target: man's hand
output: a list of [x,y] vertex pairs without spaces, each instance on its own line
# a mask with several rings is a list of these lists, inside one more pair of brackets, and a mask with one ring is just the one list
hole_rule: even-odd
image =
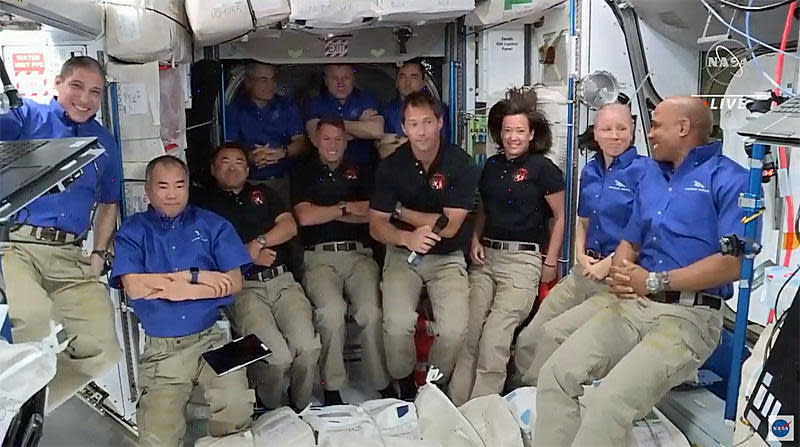
[[97,253],[92,253],[89,258],[91,269],[93,275],[99,277],[102,273],[105,267],[106,262],[104,257]]
[[631,263],[627,260],[623,260],[623,266],[612,266],[610,269],[610,276],[605,280],[611,284],[611,292],[624,299],[634,299],[640,297],[645,297],[649,293],[646,287],[645,282],[650,272],[638,265]]
[[262,248],[256,257],[254,257],[254,262],[256,265],[268,267],[272,266],[276,258],[277,252],[268,248]]
[[266,155],[265,159],[267,165],[274,164],[287,156],[287,152],[284,147],[275,147],[277,148],[270,147],[266,147]]
[[378,115],[377,111],[373,109],[365,109],[360,116],[359,120],[362,121],[369,120],[369,119]]
[[252,260],[256,260],[261,250],[264,246],[259,242],[255,239],[246,244],[246,248]]
[[470,256],[471,260],[477,265],[481,265],[481,266],[485,264],[485,249],[480,240],[476,238],[473,238],[471,243]]
[[583,269],[583,275],[588,276],[589,267],[598,262],[595,258],[594,258],[585,254],[579,254],[577,258],[578,263]]
[[410,250],[422,254],[426,254],[437,242],[441,240],[440,236],[432,232],[432,228],[428,225],[421,226],[414,231],[406,234],[404,245]]
[[211,287],[218,296],[222,297],[230,294],[230,292],[233,288],[233,283],[231,278],[225,273],[209,271],[200,271],[197,280],[198,284],[202,284]]
[[254,149],[248,153],[249,161],[258,168],[262,168],[268,164],[268,157],[269,151],[267,147],[268,146],[256,145]]
[[593,280],[597,281],[601,281],[605,279],[608,275],[612,264],[612,258],[613,257],[609,256],[604,259],[598,262],[596,262],[587,267],[584,267],[583,275]]
[[369,210],[369,201],[361,201],[359,202],[346,202],[346,211],[350,214],[357,216],[364,217],[368,216]]

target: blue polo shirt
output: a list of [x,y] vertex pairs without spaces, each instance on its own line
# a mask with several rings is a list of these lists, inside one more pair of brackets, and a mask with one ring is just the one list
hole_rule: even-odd
[[[272,147],[287,147],[293,137],[306,133],[301,111],[295,102],[288,98],[276,94],[262,109],[245,95],[240,95],[227,106],[225,119],[226,127],[226,140],[243,143],[247,149],[253,149],[255,145],[268,145]],[[249,178],[259,180],[287,176],[290,170],[291,160],[286,157],[277,163],[260,168],[251,167]]]
[[[125,221],[115,236],[115,254],[110,285],[121,288],[121,277],[127,274],[156,273],[168,273],[189,270],[192,266],[204,270],[226,272],[236,268],[249,265],[252,261],[241,240],[230,223],[219,215],[189,204],[182,213],[174,218],[167,218],[151,207],[147,211],[136,214]],[[193,334],[209,328],[219,319],[220,309],[232,302],[231,295],[219,298],[183,301],[172,301],[164,299],[135,299],[130,302],[146,333],[154,337],[178,337]]]
[[[403,101],[398,95],[390,103],[386,104],[382,110],[381,114],[384,118],[384,132],[396,134],[400,136],[405,136],[402,127],[403,118],[402,115],[402,109]],[[449,127],[448,106],[439,100],[443,121],[443,126],[441,130],[441,136],[444,141],[449,143]]]
[[[319,119],[332,116],[338,117],[346,121],[358,121],[361,115],[365,110],[372,109],[379,113],[379,104],[373,96],[355,88],[343,104],[324,87],[319,95],[309,100],[306,112],[306,121],[313,119]],[[360,165],[374,165],[376,156],[373,140],[353,139],[348,144],[345,156],[348,160]]]
[[[720,142],[694,148],[674,173],[670,165],[660,163],[652,169],[648,168],[636,194],[634,209],[629,224],[623,232],[623,239],[640,247],[639,264],[649,271],[665,271],[685,267],[720,251],[719,241],[722,236],[734,234],[744,238],[744,225],[740,221],[747,213],[737,205],[739,194],[748,191],[748,171],[732,160],[722,155]],[[726,297],[732,296],[732,284],[726,284],[705,291]]]
[[598,152],[596,156],[585,165],[580,176],[578,216],[589,220],[584,248],[593,250],[606,257],[614,251],[622,238],[622,233],[629,220],[633,210],[635,192],[648,167],[653,168],[657,167],[656,162],[650,158],[638,154],[636,148],[632,146],[613,160],[607,169],[602,152]]
[[49,104],[40,104],[24,98],[22,107],[12,110],[6,114],[0,114],[0,140],[17,140],[80,137],[97,137],[100,145],[106,150],[94,163],[84,168],[83,173],[62,192],[44,195],[30,204],[17,215],[17,222],[44,227],[54,227],[70,233],[80,234],[89,228],[91,210],[96,200],[102,203],[115,203],[120,201],[122,176],[121,157],[120,152],[112,135],[97,121],[93,118],[83,123],[77,123],[71,120],[54,97]]

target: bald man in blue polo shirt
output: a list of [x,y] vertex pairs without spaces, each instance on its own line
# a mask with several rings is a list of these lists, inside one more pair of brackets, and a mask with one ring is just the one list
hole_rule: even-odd
[[[660,103],[654,112],[649,137],[653,143],[653,158],[660,164],[648,169],[641,181],[634,200],[633,213],[613,258],[611,290],[618,298],[569,337],[544,364],[539,375],[537,390],[536,443],[543,446],[617,446],[629,444],[633,421],[645,416],[670,389],[696,376],[698,367],[709,357],[719,341],[722,323],[721,305],[733,295],[732,282],[739,276],[740,258],[720,254],[719,239],[733,233],[743,239],[745,213],[737,204],[740,193],[747,192],[748,176],[746,169],[721,154],[721,143],[708,141],[713,121],[710,111],[695,97],[671,97]],[[584,384],[603,379],[593,395],[579,403]]]
[[317,97],[311,98],[307,106],[306,115],[306,130],[312,142],[317,145],[316,137],[317,123],[322,118],[341,118],[344,122],[348,137],[348,144],[345,156],[346,161],[362,166],[375,167],[378,159],[374,142],[383,136],[384,126],[384,119],[379,113],[379,105],[376,99],[370,94],[355,88],[355,70],[353,66],[348,64],[331,64],[324,67],[324,79],[325,87]]
[[140,442],[144,446],[182,446],[186,427],[184,411],[195,386],[201,386],[210,409],[208,431],[211,436],[221,436],[244,430],[250,426],[255,394],[249,388],[244,368],[218,377],[201,356],[204,352],[226,344],[230,335],[217,324],[223,308],[233,302],[232,295],[242,289],[241,267],[250,265],[252,260],[232,225],[225,219],[211,212],[188,205],[189,187],[188,169],[182,161],[170,156],[163,156],[150,161],[146,170],[146,192],[151,205],[147,211],[134,215],[124,222],[115,238],[116,253],[112,271],[112,286],[122,285],[145,332],[145,348],[139,360],[139,383],[141,391],[137,414]]
[[[50,333],[50,320],[61,323],[69,337],[73,338],[66,350],[59,355],[56,375],[48,386],[47,412],[51,412],[95,378],[103,374],[116,364],[120,352],[114,324],[114,312],[106,287],[98,280],[104,264],[110,256],[109,243],[116,226],[122,179],[120,153],[113,137],[95,118],[105,90],[105,76],[99,62],[87,56],[77,56],[66,61],[55,81],[57,95],[47,104],[39,104],[26,99],[21,107],[0,115],[0,140],[78,137],[96,137],[105,151],[96,161],[83,169],[83,173],[63,191],[44,195],[25,207],[16,217],[17,224],[9,234],[10,242],[0,245],[0,262],[6,282],[12,333],[15,342],[39,341]],[[81,247],[93,223],[93,249],[89,259],[83,255]]]

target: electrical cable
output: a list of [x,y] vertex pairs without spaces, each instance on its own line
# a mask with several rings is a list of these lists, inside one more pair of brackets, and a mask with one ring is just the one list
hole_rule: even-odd
[[752,12],[761,12],[770,10],[778,8],[790,4],[795,0],[785,0],[770,4],[766,5],[753,6],[751,1],[747,6],[743,5],[727,0],[717,0],[722,4],[733,8],[741,11]]
[[[769,337],[765,349],[764,358],[762,364],[762,370],[768,359],[772,344],[773,338],[778,331],[783,322],[785,317],[788,313],[788,306],[777,320]],[[800,269],[800,264],[793,272],[780,288],[775,300],[773,307],[773,311],[777,312],[777,307],[779,299],[785,287],[789,284]]]
[[[750,31],[750,21],[751,13],[748,11],[745,15],[745,36],[748,49],[753,58],[753,61],[757,69],[761,72],[762,76],[770,82],[776,90],[793,97],[797,95],[793,92],[785,89],[780,85],[780,81],[777,81],[771,77],[768,74],[761,64],[756,54],[752,44],[754,42],[776,51],[779,57],[785,56],[787,54],[793,54],[785,52],[785,47],[776,49],[772,48],[752,37]],[[753,0],[749,0],[749,4],[753,4]],[[780,60],[781,66],[784,61]],[[789,21],[789,26],[792,26]],[[785,29],[783,34],[786,34]],[[786,37],[788,41],[788,35]],[[733,27],[730,28],[735,30]]]
[[[698,0],[715,18],[727,28],[733,31],[740,36],[747,38],[748,36],[746,33],[731,25],[705,0]],[[800,59],[800,56],[794,53],[783,51],[775,47],[753,37],[749,38],[754,42],[760,44],[760,45],[777,53],[782,53],[788,56],[796,59]]]

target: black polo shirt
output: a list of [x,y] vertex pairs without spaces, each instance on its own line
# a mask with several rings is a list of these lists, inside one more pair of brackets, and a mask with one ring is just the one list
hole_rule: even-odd
[[553,214],[544,196],[565,190],[565,184],[561,170],[543,155],[527,153],[510,160],[502,153],[493,156],[486,161],[481,177],[479,187],[484,211],[487,217],[483,236],[494,239],[537,243],[543,246],[549,241],[549,230],[547,221]]
[[[289,211],[288,206],[279,197],[275,191],[264,185],[254,185],[247,182],[243,189],[237,194],[223,190],[216,186],[192,191],[192,202],[196,205],[218,214],[231,222],[242,241],[246,244],[269,231],[275,226],[275,219],[280,215]],[[276,258],[271,267],[276,267],[282,264],[289,266],[289,245],[285,243],[269,249],[276,250]],[[254,265],[247,273],[253,273],[265,268]]]
[[[381,162],[376,173],[375,188],[370,204],[371,209],[392,214],[398,200],[404,207],[417,211],[428,213],[443,213],[443,208],[459,208],[469,210],[473,208],[478,177],[478,172],[472,159],[464,150],[454,145],[446,145],[441,147],[428,172],[424,170],[422,162],[416,159],[409,144],[402,145],[391,155]],[[433,254],[444,254],[453,252],[466,246],[470,235],[463,224],[454,238],[444,238],[429,251]],[[408,231],[415,230],[412,226],[404,222],[393,219],[390,221],[398,228]]]
[[[330,170],[326,164],[322,163],[318,155],[314,154],[299,162],[292,172],[291,183],[292,205],[306,202],[320,206],[332,206],[344,201],[351,202],[369,200],[373,186],[374,177],[372,170],[344,160],[335,170]],[[307,247],[326,242],[345,241],[359,241],[367,245],[371,244],[367,223],[360,224],[350,223],[334,220],[323,224],[301,227],[299,232],[303,244]]]

